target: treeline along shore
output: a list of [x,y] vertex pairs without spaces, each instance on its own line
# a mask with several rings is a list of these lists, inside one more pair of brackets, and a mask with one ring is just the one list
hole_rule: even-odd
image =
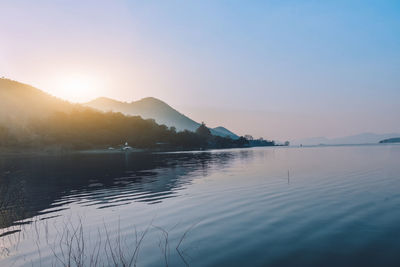
[[159,150],[174,150],[228,148],[237,148],[255,146],[274,146],[276,142],[263,140],[249,140],[243,137],[234,140],[228,137],[213,136],[204,123],[194,132],[186,130],[177,132],[175,128],[157,124],[153,119],[144,120],[139,116],[129,116],[118,113],[110,112],[104,113],[87,108],[66,113],[62,112],[57,112],[45,118],[32,120],[23,127],[7,127],[7,125],[0,125],[0,147],[5,149],[18,150],[24,149],[31,150],[38,150],[48,148],[57,148],[63,150],[79,150],[113,148],[117,149],[123,147],[126,143],[135,148]]

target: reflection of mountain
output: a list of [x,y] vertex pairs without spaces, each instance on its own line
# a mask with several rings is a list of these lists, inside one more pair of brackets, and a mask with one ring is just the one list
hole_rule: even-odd
[[[152,97],[148,97],[131,103],[117,101],[112,99],[101,97],[85,104],[87,106],[103,111],[110,111],[119,112],[130,115],[140,116],[145,119],[154,119],[159,124],[163,124],[169,127],[174,126],[179,131],[185,130],[194,131],[201,125],[199,123],[182,114],[164,102],[158,99]],[[210,129],[213,135],[222,136],[227,136],[237,140],[238,136],[230,131],[223,127],[215,127],[217,128]]]
[[30,218],[36,215],[48,213],[64,207],[65,203],[78,201],[84,205],[96,205],[100,208],[128,204],[134,201],[146,202],[150,204],[159,202],[166,198],[175,197],[182,186],[191,183],[193,178],[206,172],[213,168],[220,168],[228,163],[234,157],[233,153],[226,152],[218,153],[206,153],[147,154],[149,153],[113,154],[80,154],[57,156],[6,158],[0,158],[0,228],[10,226],[13,222]]

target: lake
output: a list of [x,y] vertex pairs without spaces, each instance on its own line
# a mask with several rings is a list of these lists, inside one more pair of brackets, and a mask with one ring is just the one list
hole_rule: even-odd
[[290,147],[275,147],[171,153],[88,154],[0,156],[0,266],[108,266],[116,263],[134,266],[375,266],[400,266],[400,145],[366,145],[362,146]]

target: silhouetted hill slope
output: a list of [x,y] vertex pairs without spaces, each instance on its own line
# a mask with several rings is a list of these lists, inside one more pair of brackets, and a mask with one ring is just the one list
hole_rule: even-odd
[[120,112],[129,115],[138,115],[145,119],[153,119],[159,124],[163,124],[169,126],[169,127],[174,126],[178,131],[186,129],[194,131],[198,128],[199,124],[182,114],[177,111],[162,101],[155,98],[150,97],[146,98],[130,103],[117,101],[112,99],[102,97],[85,104],[87,106],[103,111],[109,111]]
[[239,136],[225,128],[221,126],[217,127],[212,129],[211,130],[214,135],[230,137],[233,139],[238,139],[239,137]]
[[396,137],[398,138],[391,138],[382,140],[378,143],[400,143],[400,137]]
[[[200,126],[200,124],[179,112],[161,100],[151,97],[144,98],[130,103],[117,101],[109,98],[101,97],[85,104],[86,106],[107,112],[108,111],[120,112],[129,115],[140,116],[145,119],[154,119],[159,124],[163,124],[169,127],[174,127],[179,131],[187,130],[194,131]],[[238,139],[238,136],[223,127],[218,127],[211,130],[212,135],[223,136],[223,137],[228,136],[234,139]]]
[[[17,126],[24,126],[33,119],[41,119],[58,112],[63,112],[68,113],[74,110],[81,110],[86,108],[81,105],[70,103],[50,95],[32,86],[8,79],[1,78],[0,81],[0,124],[6,125],[10,128]],[[153,119],[159,124],[164,124],[170,127],[175,126],[179,132],[185,129],[194,131],[201,125],[180,113],[161,100],[151,97],[145,98],[141,100],[129,103],[122,102],[103,97],[90,102],[86,104],[87,108],[92,108],[104,111],[109,111],[120,112],[129,115],[140,116],[145,119]],[[228,137],[235,139],[239,137],[223,127],[218,127],[214,129],[210,129],[213,135]]]
[[75,105],[57,98],[29,85],[21,83],[11,80],[2,78],[0,81],[0,123],[4,123],[12,125],[22,125],[31,118],[42,118],[53,113],[58,111],[65,112],[70,112],[72,109],[79,108],[79,105]]
[[[204,126],[208,134],[204,135],[199,131],[177,131],[166,126],[157,124],[154,119],[144,119],[140,116],[128,115],[135,111],[128,105],[122,105],[126,110],[115,110],[121,107],[119,102],[103,98],[99,100],[112,107],[107,109],[117,112],[103,112],[91,107],[71,103],[58,99],[31,86],[6,79],[0,79],[0,149],[7,151],[64,151],[90,149],[103,149],[108,148],[112,150],[126,148],[122,145],[128,142],[130,146],[137,148],[161,150],[208,149],[249,147],[250,143],[244,138],[233,139],[210,135],[210,131]],[[154,117],[163,123],[172,118],[177,122],[188,123],[189,127],[198,126],[196,122],[179,113],[163,102],[154,98],[147,98],[136,102],[135,108],[148,118]],[[221,135],[230,132],[222,127],[215,132]],[[269,143],[264,146],[274,145]],[[117,111],[123,111],[126,115]]]

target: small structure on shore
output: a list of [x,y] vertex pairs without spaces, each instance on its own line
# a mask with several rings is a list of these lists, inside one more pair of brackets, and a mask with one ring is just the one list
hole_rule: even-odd
[[121,150],[126,151],[134,149],[130,146],[129,146],[128,142],[125,142],[124,146],[122,146]]

